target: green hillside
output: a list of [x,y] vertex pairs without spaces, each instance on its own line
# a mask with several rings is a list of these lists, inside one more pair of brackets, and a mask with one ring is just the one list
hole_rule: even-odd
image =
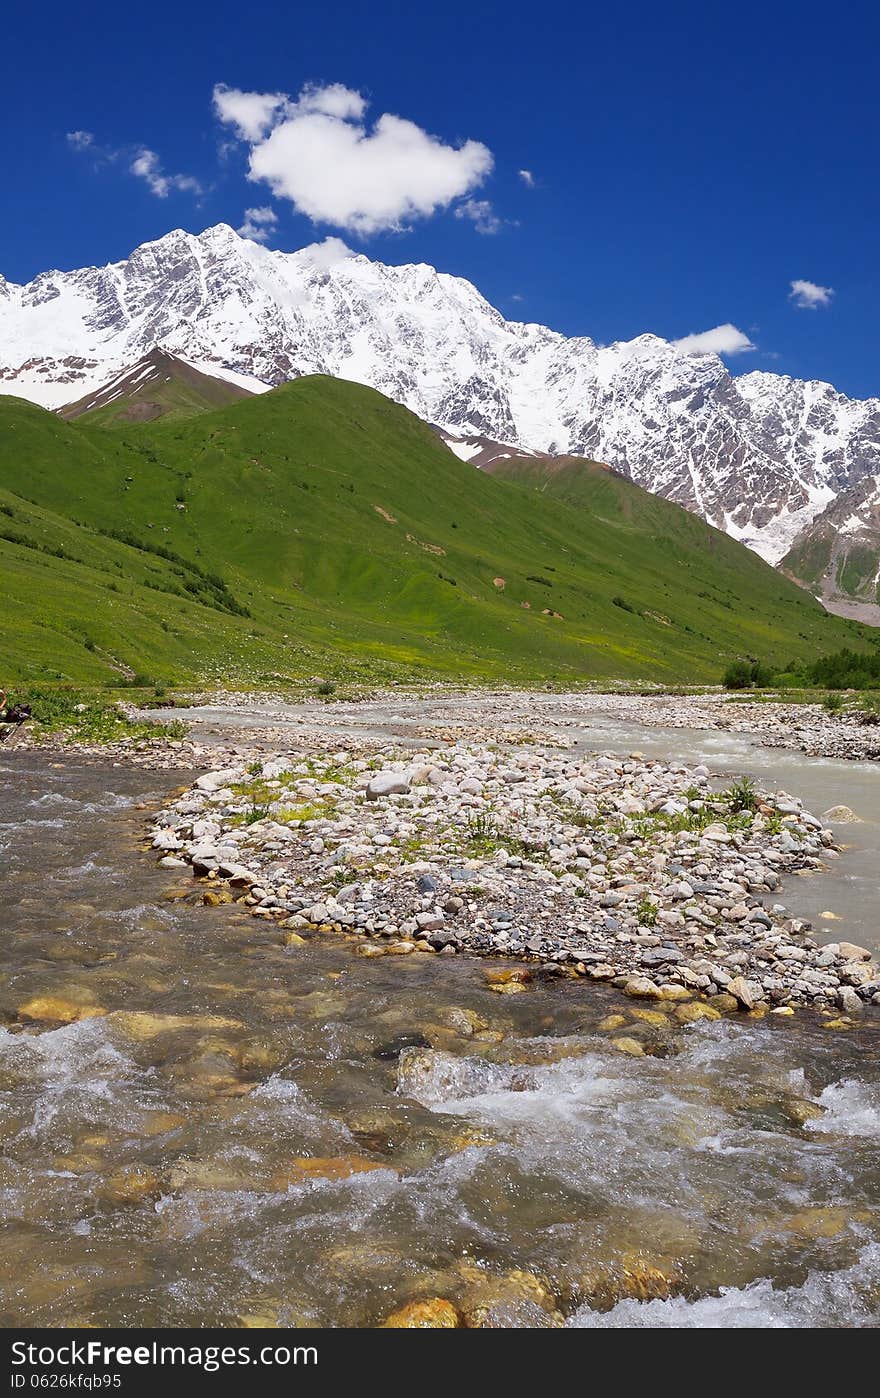
[[102,682],[133,673],[171,682],[214,679],[249,684],[322,675],[372,678],[439,676],[527,683],[645,678],[664,682],[715,680],[730,658],[750,654],[780,663],[859,643],[860,628],[827,615],[811,597],[735,542],[600,467],[578,464],[580,473],[557,472],[552,485],[485,474],[454,457],[423,422],[371,389],[315,375],[216,410],[109,428],[87,415],[70,423],[20,400],[0,397],[0,556],[5,602],[0,629],[0,670],[4,679],[47,677]]
[[167,415],[177,417],[188,416],[224,406],[250,395],[247,390],[225,380],[209,375],[156,347],[130,370],[121,374],[102,389],[68,405],[61,410],[61,416],[69,420],[88,417],[89,424],[107,426],[148,422]]

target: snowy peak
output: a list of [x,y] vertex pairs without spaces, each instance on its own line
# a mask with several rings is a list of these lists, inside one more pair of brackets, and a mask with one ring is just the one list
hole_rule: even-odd
[[314,371],[369,384],[457,437],[478,437],[528,451],[579,455],[606,462],[648,489],[677,501],[777,562],[800,531],[845,488],[880,473],[880,401],[852,401],[828,385],[760,372],[733,378],[713,354],[688,355],[653,334],[601,347],[586,337],[569,338],[544,326],[506,320],[468,281],[423,264],[389,266],[352,253],[336,238],[289,253],[267,249],[220,223],[196,236],[179,229],[138,248],[126,260],[104,267],[42,274],[24,288],[0,281],[0,389],[55,408],[93,394],[122,372],[132,370],[156,345],[208,375],[257,391]]

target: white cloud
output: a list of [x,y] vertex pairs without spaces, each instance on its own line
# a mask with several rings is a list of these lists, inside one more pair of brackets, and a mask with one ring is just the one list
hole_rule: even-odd
[[361,121],[366,110],[367,103],[361,94],[338,83],[322,86],[315,84],[308,84],[303,88],[295,105],[298,110],[306,112],[319,112],[343,120]]
[[182,174],[169,174],[164,172],[158,154],[143,146],[129,165],[130,173],[144,180],[153,194],[159,198],[166,198],[172,190],[202,194],[203,190],[200,182],[191,176]]
[[479,233],[489,235],[495,234],[501,229],[503,222],[495,213],[491,204],[488,200],[477,200],[469,198],[457,206],[454,211],[455,217],[459,219],[467,219],[473,222]]
[[835,293],[833,288],[822,286],[808,280],[791,280],[789,298],[798,308],[813,309],[830,306],[833,297]]
[[107,146],[98,142],[92,132],[84,130],[76,130],[66,133],[66,140],[72,150],[92,157],[97,167],[115,164],[127,168],[130,173],[143,180],[156,197],[164,199],[173,191],[187,192],[200,195],[205,192],[201,182],[192,175],[165,172],[158,154],[144,145]]
[[249,93],[219,83],[213,90],[213,103],[215,112],[221,121],[234,126],[239,136],[245,141],[257,141],[263,137],[275,121],[278,114],[288,101],[287,97],[282,93],[269,94]]
[[524,296],[520,293],[516,292],[511,295],[510,300],[518,303],[524,301]]
[[536,183],[534,173],[527,169],[520,169],[518,172],[520,178],[525,185],[529,188],[534,188]]
[[392,114],[382,114],[369,129],[364,119],[367,104],[361,94],[339,84],[306,86],[295,100],[280,94],[248,93],[218,85],[214,91],[214,110],[249,146],[249,179],[267,184],[276,196],[288,199],[297,210],[318,223],[325,223],[363,235],[403,228],[408,220],[429,216],[479,186],[493,168],[493,155],[482,143],[468,139],[459,146],[447,145],[412,122]]
[[684,355],[714,354],[721,355],[733,355],[744,352],[755,350],[755,346],[746,334],[729,322],[706,331],[691,334],[673,342],[674,347]]
[[317,267],[326,270],[346,259],[355,256],[353,250],[347,246],[343,240],[337,237],[331,236],[320,242],[309,246],[301,250],[301,256],[307,258]]
[[246,208],[242,225],[236,230],[241,236],[259,242],[266,242],[271,235],[277,223],[277,216],[274,210],[268,206]]

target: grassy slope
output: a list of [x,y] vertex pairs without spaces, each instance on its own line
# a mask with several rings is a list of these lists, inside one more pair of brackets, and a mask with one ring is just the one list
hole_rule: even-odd
[[[15,600],[0,621],[3,677],[54,672],[79,680],[110,676],[112,662],[164,680],[214,676],[248,683],[271,677],[360,673],[366,678],[424,674],[526,681],[631,678],[714,680],[730,656],[752,654],[780,661],[858,642],[859,628],[826,615],[811,598],[743,548],[684,512],[595,467],[534,490],[535,480],[501,481],[457,460],[416,417],[369,389],[316,375],[213,412],[109,430],[85,418],[70,424],[18,400],[0,399],[0,496],[16,517],[0,514],[0,533],[27,535],[37,548],[0,538],[0,565]],[[107,530],[132,535],[146,550],[106,537]],[[203,573],[223,574],[226,592],[203,582]],[[156,557],[155,547],[171,550],[178,560]],[[64,548],[70,559],[38,550]]]
[[95,394],[79,400],[63,408],[60,415],[69,420],[81,419],[93,426],[115,426],[150,421],[166,415],[176,417],[189,416],[222,407],[250,396],[246,390],[225,380],[205,374],[170,355],[157,350],[146,359],[154,361],[158,375],[140,383],[137,378],[138,371],[148,361],[144,360],[133,371],[130,382],[122,381],[112,402],[92,408]]

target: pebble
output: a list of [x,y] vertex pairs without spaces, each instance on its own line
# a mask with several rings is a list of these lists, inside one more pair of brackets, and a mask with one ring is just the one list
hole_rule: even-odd
[[[695,992],[746,1011],[808,1004],[840,1011],[842,990],[850,1006],[880,996],[880,974],[866,949],[849,943],[817,947],[807,923],[789,917],[784,904],[768,901],[786,873],[819,869],[832,850],[825,826],[785,792],[757,792],[754,811],[737,811],[714,786],[707,769],[643,757],[577,756],[524,741],[512,755],[487,742],[458,740],[401,758],[391,747],[365,743],[354,753],[279,753],[245,769],[228,764],[205,774],[155,818],[149,836],[161,858],[190,863],[197,875],[229,885],[260,917],[275,918],[298,937],[309,925],[358,939],[360,955],[407,954],[413,949],[534,961],[559,973],[612,982],[634,999],[681,1001],[680,1018],[697,1018]],[[267,815],[252,824],[242,818],[254,808],[247,782],[254,782]],[[289,820],[287,812],[313,805],[315,818]],[[521,993],[522,981],[498,982],[498,994]]]

